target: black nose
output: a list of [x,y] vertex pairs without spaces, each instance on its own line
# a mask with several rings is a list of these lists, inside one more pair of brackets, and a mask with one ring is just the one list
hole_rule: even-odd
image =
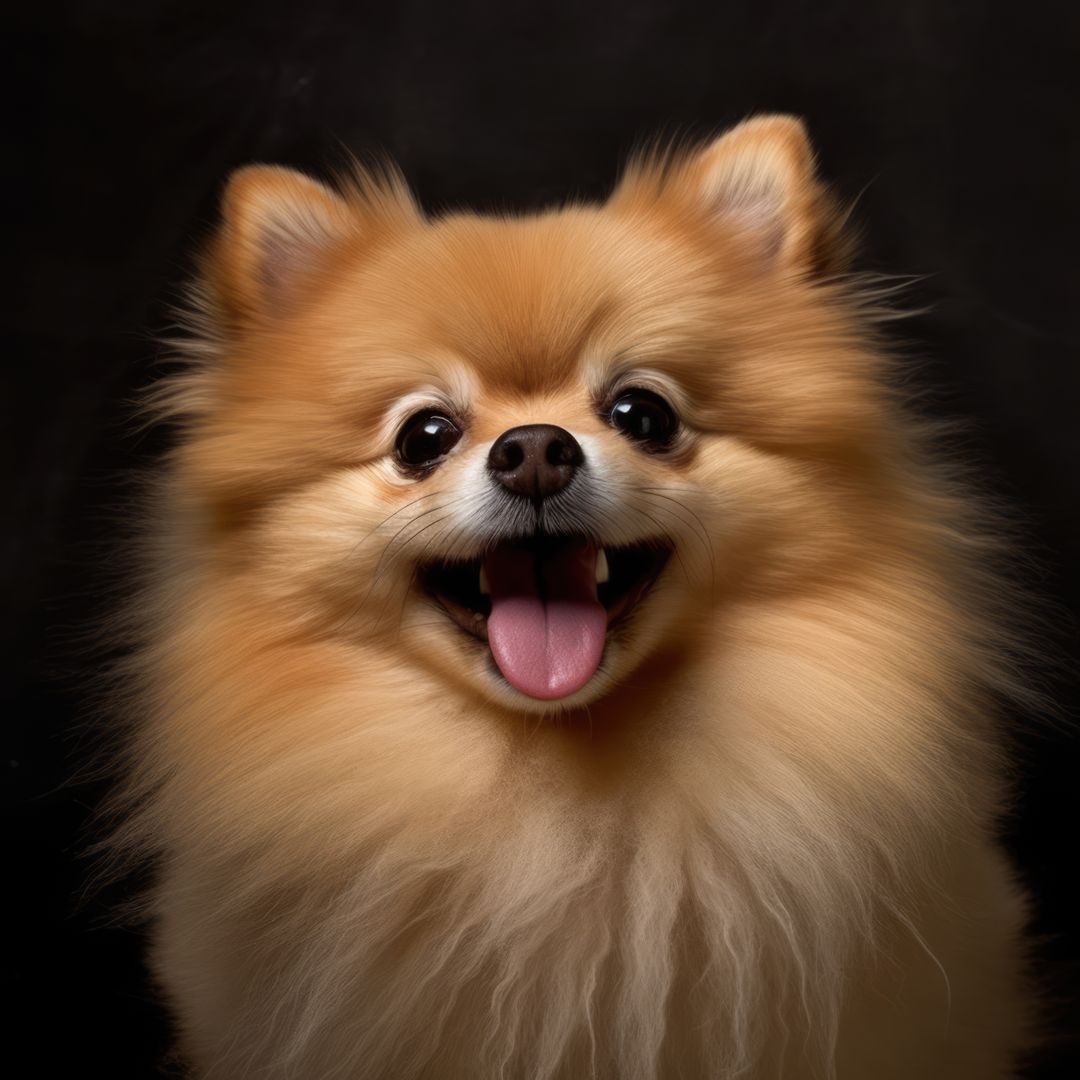
[[516,427],[506,431],[494,442],[489,453],[488,466],[494,478],[509,491],[536,500],[551,496],[566,487],[584,461],[584,455],[579,444],[567,430],[553,425],[535,424]]

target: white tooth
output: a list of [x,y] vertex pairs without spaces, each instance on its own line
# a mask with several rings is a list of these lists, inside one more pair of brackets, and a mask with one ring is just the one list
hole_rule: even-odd
[[595,571],[595,580],[597,584],[602,584],[608,581],[609,577],[609,571],[608,562],[605,550],[600,548],[597,553]]
[[490,595],[490,586],[485,568],[483,564],[481,564],[479,575],[479,580],[478,584],[479,592],[483,595]]

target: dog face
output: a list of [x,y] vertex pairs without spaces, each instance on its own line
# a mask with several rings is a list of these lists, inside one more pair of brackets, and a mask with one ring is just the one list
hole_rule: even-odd
[[700,151],[633,166],[606,203],[511,219],[456,214],[426,221],[397,182],[362,179],[340,195],[287,170],[256,167],[235,175],[226,196],[224,226],[206,264],[215,357],[183,391],[192,426],[179,463],[218,550],[275,610],[311,634],[377,646],[398,662],[519,710],[557,710],[588,704],[628,680],[641,663],[669,653],[688,658],[724,606],[792,587],[855,553],[836,526],[838,503],[858,499],[878,433],[880,408],[847,310],[823,277],[843,258],[834,215],[816,182],[802,126],[780,117],[750,121]]

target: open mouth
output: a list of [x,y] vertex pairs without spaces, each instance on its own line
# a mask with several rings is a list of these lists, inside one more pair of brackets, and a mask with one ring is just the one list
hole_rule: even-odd
[[673,549],[661,540],[624,547],[601,547],[582,537],[539,535],[526,540],[500,543],[481,559],[428,564],[420,569],[420,582],[460,627],[489,645],[495,663],[506,680],[519,691],[540,700],[554,700],[574,694],[593,677],[601,661],[609,628],[628,616],[660,574]]

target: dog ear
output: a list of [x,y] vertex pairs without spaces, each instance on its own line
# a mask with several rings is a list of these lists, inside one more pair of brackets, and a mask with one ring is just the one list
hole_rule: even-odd
[[320,183],[296,171],[281,167],[257,165],[237,169],[228,180],[222,204],[223,221],[210,257],[210,274],[226,307],[238,315],[269,315],[295,305],[305,286],[321,268],[331,251],[355,230],[355,220],[344,199]]
[[816,174],[814,156],[802,121],[787,115],[764,115],[748,119],[696,151],[648,157],[632,165],[613,198],[641,210],[649,205],[666,207],[691,220],[698,229],[702,219],[735,234],[743,246],[771,264],[788,271],[813,276],[845,269],[850,256],[850,242],[842,227],[844,218]]
[[841,231],[842,216],[817,176],[814,156],[804,124],[796,116],[764,115],[741,123],[700,150],[690,169],[698,194],[710,211],[757,241],[761,254],[784,268],[802,273],[817,274],[839,270],[848,262],[848,244]]

